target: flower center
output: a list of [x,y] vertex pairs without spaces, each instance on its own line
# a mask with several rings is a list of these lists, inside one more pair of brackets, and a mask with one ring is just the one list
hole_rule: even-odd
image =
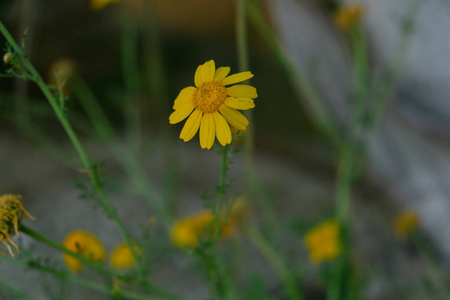
[[206,82],[195,92],[194,97],[194,104],[196,109],[198,109],[204,113],[212,113],[218,111],[220,107],[224,102],[227,96],[227,93],[225,88],[222,84],[218,82],[213,81],[211,82]]

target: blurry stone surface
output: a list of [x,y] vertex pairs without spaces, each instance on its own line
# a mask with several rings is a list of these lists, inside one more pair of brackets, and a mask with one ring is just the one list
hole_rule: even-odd
[[[450,41],[448,29],[450,25],[450,2],[442,0],[422,1],[416,21],[416,27],[407,52],[403,69],[395,85],[380,126],[375,138],[370,145],[368,171],[374,181],[385,187],[401,209],[406,208],[417,210],[423,222],[423,227],[448,263],[450,259],[450,229],[450,220],[448,216],[450,212],[450,102],[448,98],[450,91],[450,61],[447,56],[450,51]],[[343,45],[342,39],[330,19],[309,1],[291,0],[268,0],[276,26],[284,44],[295,63],[301,64],[332,112],[335,119],[343,125],[348,116],[351,100],[351,75],[347,49]],[[363,22],[368,35],[373,74],[378,74],[390,66],[401,37],[401,30],[408,8],[412,1],[367,0],[359,2],[366,6],[366,16]],[[350,4],[355,1],[343,1]]]

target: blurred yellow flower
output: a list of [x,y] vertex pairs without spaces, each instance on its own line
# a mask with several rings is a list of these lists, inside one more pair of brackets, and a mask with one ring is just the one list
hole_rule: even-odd
[[70,89],[68,88],[67,83],[76,70],[76,63],[72,59],[66,58],[60,58],[52,63],[49,70],[48,79],[49,83],[58,87],[61,87],[64,95],[68,95],[70,93]]
[[90,3],[91,9],[95,11],[98,11],[103,9],[108,5],[112,3],[115,3],[121,1],[119,0],[91,0]]
[[252,78],[253,74],[248,71],[228,76],[230,69],[229,67],[221,67],[216,70],[214,60],[211,60],[198,67],[194,77],[195,87],[191,86],[183,89],[175,100],[173,108],[175,111],[170,115],[169,120],[170,124],[177,124],[188,117],[179,137],[186,142],[192,139],[200,128],[200,144],[203,149],[210,149],[214,143],[216,137],[219,142],[223,146],[230,143],[232,138],[229,124],[240,130],[246,130],[248,123],[247,118],[237,110],[247,110],[255,107],[253,99],[257,97],[256,89],[252,86],[240,84],[229,87],[226,86],[241,82]]
[[[133,255],[132,252],[126,243],[121,243],[115,247],[110,256],[110,260],[109,261],[111,266],[117,269],[127,269],[132,268],[135,264],[136,263]],[[136,246],[134,248],[136,254],[141,254],[141,250]]]
[[[215,218],[213,213],[207,209],[198,213],[179,220],[172,226],[171,233],[171,238],[174,244],[180,247],[197,247],[201,238],[205,238],[210,231],[214,229]],[[246,212],[246,206],[243,200],[237,200],[233,205],[229,214],[226,219],[223,217],[221,221],[221,238],[224,239],[234,234],[239,226],[244,220]]]
[[[22,196],[18,195],[7,194],[0,196],[0,242],[4,244],[7,248],[11,256],[14,257],[14,254],[10,246],[11,245],[19,252],[20,252],[19,248],[13,241],[10,235],[14,233],[19,236],[18,227],[24,215],[34,220],[34,217],[29,214],[24,208],[22,203],[23,201]],[[5,253],[0,250],[1,255]]]
[[328,220],[311,229],[305,237],[304,240],[305,245],[309,252],[311,263],[318,264],[325,260],[331,261],[335,259],[339,256],[341,252],[340,233],[339,225],[336,221],[332,220]]
[[419,225],[420,221],[420,219],[417,213],[413,211],[406,211],[397,216],[395,220],[393,225],[395,234],[399,238],[404,238],[409,234],[416,230]]
[[364,16],[365,12],[363,5],[359,4],[348,4],[340,7],[334,16],[334,20],[338,27],[344,30],[349,30],[351,29],[361,22],[362,17]]
[[[104,246],[96,236],[88,232],[80,230],[76,230],[67,235],[63,243],[63,245],[65,248],[88,258],[95,262],[104,260],[106,256],[106,252]],[[68,254],[64,254],[63,256],[66,264],[69,269],[74,272],[78,272],[82,270],[82,262]]]

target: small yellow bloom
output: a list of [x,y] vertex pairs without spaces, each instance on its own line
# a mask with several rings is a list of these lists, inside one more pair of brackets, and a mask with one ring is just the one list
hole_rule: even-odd
[[306,246],[310,254],[310,259],[314,264],[318,264],[325,260],[331,261],[335,259],[339,256],[341,252],[340,233],[339,225],[336,221],[332,220],[328,220],[318,225],[308,232],[304,239],[305,246]]
[[[121,243],[115,247],[110,256],[110,260],[109,261],[111,266],[117,269],[127,269],[132,268],[135,264],[136,263],[133,255],[132,252],[126,243]],[[141,254],[141,250],[136,246],[134,248],[136,254]]]
[[[72,251],[88,258],[95,262],[104,260],[106,256],[106,252],[104,247],[98,238],[94,235],[88,232],[80,230],[77,230],[70,233],[65,239],[63,243],[64,247]],[[78,272],[82,270],[82,262],[68,254],[64,254],[63,256],[66,264],[69,269],[74,272]]]
[[343,30],[349,30],[351,29],[361,22],[361,20],[365,13],[364,7],[360,4],[349,4],[341,6],[334,16],[334,19],[337,26]]
[[413,211],[406,211],[402,213],[395,219],[395,220],[393,225],[395,234],[399,238],[404,238],[409,234],[416,230],[420,222],[420,219],[417,213]]
[[[197,247],[201,238],[205,238],[210,231],[214,230],[215,216],[210,210],[205,210],[193,215],[189,216],[179,220],[174,224],[171,230],[171,238],[174,244],[180,247]],[[221,229],[221,238],[225,239],[234,234],[237,228],[244,220],[246,212],[246,204],[241,200],[237,200],[234,204],[227,219],[223,218],[220,223]]]
[[230,125],[240,130],[246,130],[249,122],[245,116],[237,110],[247,110],[255,107],[253,98],[257,98],[257,93],[255,88],[251,86],[241,84],[228,87],[227,86],[247,80],[253,77],[252,73],[248,71],[227,76],[230,71],[230,67],[221,67],[216,70],[214,60],[211,60],[198,67],[194,77],[195,87],[191,86],[183,89],[175,100],[173,108],[175,111],[170,115],[169,120],[170,124],[177,124],[188,117],[179,137],[186,142],[192,139],[200,128],[200,144],[203,149],[210,149],[214,143],[216,138],[222,146],[231,143],[232,138]]
[[[7,248],[11,256],[14,257],[14,254],[10,246],[11,245],[19,252],[20,252],[19,248],[13,241],[10,235],[14,233],[19,236],[18,227],[24,215],[34,220],[34,217],[29,214],[24,208],[22,203],[23,201],[22,196],[18,195],[7,194],[0,197],[0,242],[4,244]],[[1,251],[0,249],[0,254],[5,254]]]
[[103,9],[108,5],[110,4],[119,2],[121,0],[92,0],[90,1],[91,9],[94,11],[98,11]]

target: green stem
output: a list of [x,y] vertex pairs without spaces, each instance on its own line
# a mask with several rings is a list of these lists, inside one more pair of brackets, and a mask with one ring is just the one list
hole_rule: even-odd
[[150,206],[155,207],[159,215],[164,215],[170,224],[171,215],[164,206],[164,202],[161,196],[152,185],[146,173],[136,159],[128,149],[120,146],[121,142],[119,137],[113,127],[100,104],[95,96],[84,81],[79,77],[74,77],[73,81],[76,88],[74,90],[81,105],[86,112],[99,138],[105,143],[121,165],[139,192],[145,196]]
[[411,234],[411,238],[419,253],[422,258],[425,262],[433,278],[431,280],[434,284],[438,288],[446,295],[450,295],[450,288],[447,283],[447,279],[445,275],[440,268],[438,263],[435,258],[432,254],[429,248],[423,238],[419,232],[415,232]]
[[221,153],[221,166],[219,178],[219,182],[216,193],[216,200],[213,211],[214,215],[214,221],[212,241],[212,264],[210,264],[213,288],[213,292],[218,299],[237,299],[236,291],[226,267],[224,264],[222,255],[220,253],[219,243],[220,243],[222,215],[223,199],[227,186],[227,176],[230,157],[233,152],[234,146],[234,141],[231,144],[220,149]]
[[401,39],[394,53],[391,65],[376,83],[372,101],[373,105],[371,113],[368,117],[366,132],[368,132],[367,137],[368,143],[370,141],[376,131],[376,129],[386,106],[390,93],[395,83],[399,73],[402,68],[406,58],[411,38],[414,32],[415,22],[423,0],[412,0],[402,25],[402,34]]
[[12,300],[17,298],[30,300],[34,300],[38,299],[23,291],[16,286],[5,279],[1,277],[0,278],[0,285],[2,292],[7,292],[7,294],[9,294],[13,296]]
[[312,115],[311,119],[319,130],[328,138],[338,150],[342,145],[342,138],[337,125],[332,121],[333,119],[331,115],[311,83],[304,74],[303,69],[298,63],[294,63],[285,49],[281,45],[275,33],[267,21],[263,18],[262,13],[251,1],[246,0],[245,2],[249,19],[274,53],[280,63],[299,86],[304,95],[302,99],[306,108]]
[[261,233],[253,226],[249,225],[246,229],[246,232],[252,242],[255,246],[267,260],[272,266],[281,279],[285,288],[286,292],[292,300],[300,300],[304,299],[303,295],[300,288],[299,282],[296,278],[291,272],[289,268],[283,260],[278,254],[276,250],[271,247],[271,246]]
[[[20,225],[20,231],[26,234],[32,238],[57,250],[61,252],[69,255],[77,259],[87,266],[101,273],[109,276],[113,276],[117,278],[126,282],[130,281],[129,277],[120,272],[110,269],[99,263],[96,263],[86,257],[67,249],[60,244],[24,225]],[[180,300],[180,298],[161,288],[146,281],[139,280],[138,283],[133,280],[131,281],[137,283],[143,286],[148,287],[154,292],[164,296],[169,299]]]
[[110,296],[118,297],[121,296],[126,299],[137,300],[159,300],[162,298],[150,296],[144,295],[130,291],[121,289],[117,290],[116,288],[112,287],[111,288],[95,282],[94,281],[85,279],[76,275],[67,273],[67,272],[55,269],[49,266],[47,266],[31,261],[27,262],[12,258],[6,258],[7,261],[17,265],[21,265],[22,267],[35,269],[43,273],[49,274],[58,279],[62,281],[69,282],[82,286],[86,287],[93,290],[101,292]]
[[[249,54],[248,45],[247,22],[246,9],[245,0],[236,0],[236,42],[238,58],[239,72],[249,71]],[[244,143],[245,159],[245,177],[246,197],[251,198],[252,183],[253,179],[254,159],[254,131],[253,112],[249,110],[244,112],[244,114],[247,118],[249,122],[246,130]]]
[[[77,136],[57,101],[50,91],[48,87],[44,82],[42,78],[31,63],[27,58],[21,48],[17,44],[3,24],[4,23],[0,22],[0,30],[1,32],[13,48],[16,53],[20,58],[30,73],[31,78],[39,87],[49,102],[57,117],[65,130],[78,154],[85,168],[90,171],[91,180],[95,190],[100,197],[100,203],[107,214],[117,225],[121,234],[124,238],[132,253],[136,261],[139,261],[134,249],[131,237],[126,231],[115,209],[107,198],[101,185],[98,173],[91,164],[86,153]],[[137,263],[137,268],[140,272],[141,267]]]
[[131,153],[135,154],[135,157],[140,158],[142,149],[141,140],[142,135],[140,106],[138,94],[140,87],[140,77],[138,65],[138,45],[139,29],[136,21],[125,8],[123,11],[121,20],[123,28],[122,31],[121,44],[122,70],[125,88],[125,107],[124,109],[126,130],[130,145]]

